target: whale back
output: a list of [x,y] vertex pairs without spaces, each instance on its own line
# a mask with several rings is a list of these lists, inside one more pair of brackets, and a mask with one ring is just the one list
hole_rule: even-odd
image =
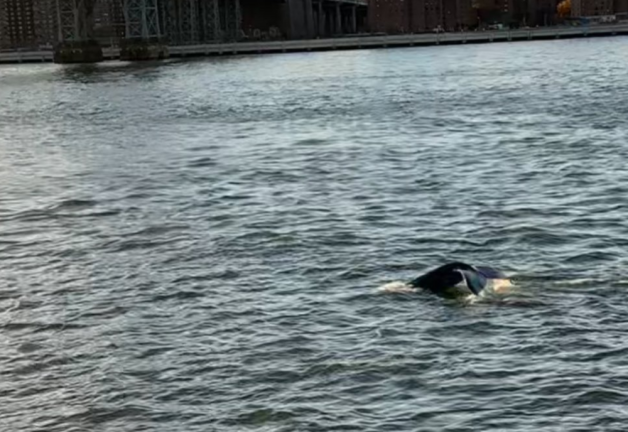
[[434,269],[423,275],[418,277],[410,282],[412,286],[430,290],[437,293],[441,293],[465,281],[462,271],[474,271],[472,266],[462,263],[450,263]]
[[498,280],[506,280],[507,276],[498,270],[491,267],[483,266],[473,266],[460,262],[453,262],[434,269],[410,282],[410,286],[426,289],[439,294],[444,294],[449,292],[454,288],[470,291],[477,296],[489,285],[489,281]]

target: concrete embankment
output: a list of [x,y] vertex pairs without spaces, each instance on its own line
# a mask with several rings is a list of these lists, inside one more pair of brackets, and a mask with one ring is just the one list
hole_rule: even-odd
[[[507,42],[575,38],[628,35],[628,24],[604,25],[586,27],[563,27],[475,32],[381,36],[368,36],[325,39],[269,42],[243,42],[223,44],[211,44],[176,46],[169,47],[169,57],[187,57],[295,52],[382,48],[477,43]],[[53,51],[0,52],[0,63],[52,62],[53,58]],[[120,50],[116,48],[103,48],[103,60],[120,60]]]

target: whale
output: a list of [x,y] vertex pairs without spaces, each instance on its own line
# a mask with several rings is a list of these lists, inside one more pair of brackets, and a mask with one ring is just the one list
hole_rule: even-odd
[[479,297],[489,290],[498,294],[506,291],[514,285],[508,276],[503,272],[492,267],[472,265],[462,262],[451,262],[433,269],[409,281],[402,282],[398,281],[388,283],[378,288],[377,292],[392,293],[411,293],[421,291],[427,291],[443,297]]
[[450,296],[467,295],[471,294],[475,296],[480,296],[484,290],[490,287],[496,292],[502,291],[513,285],[505,273],[492,267],[471,265],[463,262],[452,262],[440,266],[431,270],[424,274],[419,276],[407,283],[411,288],[426,290],[438,295]]

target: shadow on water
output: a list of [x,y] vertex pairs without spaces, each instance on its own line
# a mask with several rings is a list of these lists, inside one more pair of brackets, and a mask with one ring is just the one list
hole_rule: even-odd
[[137,62],[130,62],[110,61],[93,64],[85,64],[63,65],[57,69],[54,78],[75,83],[89,83],[118,78],[126,80],[133,78],[144,81],[154,81],[160,78],[165,69],[175,65],[178,62],[169,60],[165,61],[161,60]]
[[100,82],[104,79],[114,79],[118,78],[126,80],[130,77],[145,81],[154,81],[162,77],[164,72],[173,67],[181,67],[187,65],[191,67],[200,64],[218,64],[222,65],[235,64],[243,62],[248,62],[258,57],[251,55],[238,55],[240,56],[217,57],[175,58],[164,60],[154,60],[134,62],[124,61],[108,61],[91,64],[79,64],[61,65],[53,76],[54,81],[60,78],[69,82],[87,83]]

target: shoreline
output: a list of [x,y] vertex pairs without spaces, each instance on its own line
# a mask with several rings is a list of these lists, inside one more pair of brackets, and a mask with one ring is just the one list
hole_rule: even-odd
[[[579,27],[564,27],[472,32],[374,36],[349,36],[341,38],[319,39],[270,42],[243,42],[220,44],[205,44],[168,47],[171,58],[184,58],[252,54],[271,54],[282,53],[387,48],[445,45],[473,44],[507,42],[597,37],[620,36],[628,35],[628,24],[616,24]],[[0,53],[0,64],[44,63],[53,61],[53,51],[20,51]],[[104,61],[119,61],[120,53],[119,48],[103,48]]]

